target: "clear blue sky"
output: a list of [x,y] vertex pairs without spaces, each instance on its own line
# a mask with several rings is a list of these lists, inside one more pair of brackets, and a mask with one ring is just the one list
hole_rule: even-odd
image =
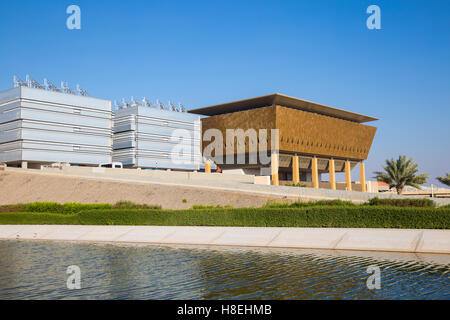
[[[78,82],[96,97],[120,100],[131,96],[182,102],[189,108],[199,107],[277,92],[377,117],[382,120],[371,123],[378,128],[366,167],[368,177],[383,164],[385,159],[403,154],[413,157],[419,164],[420,171],[430,173],[432,183],[439,184],[434,178],[450,171],[450,141],[449,137],[450,101],[450,0],[419,1],[372,0],[250,1],[241,0],[213,1],[150,1],[78,0],[38,1],[0,1],[0,90],[11,88],[14,73],[24,78],[27,73],[40,81],[46,76],[56,84],[65,79],[73,88]],[[82,15],[82,30],[66,29],[66,8],[71,4],[80,5]],[[366,25],[366,8],[372,4],[380,5],[382,30],[367,30]],[[356,169],[352,177],[359,177]]]

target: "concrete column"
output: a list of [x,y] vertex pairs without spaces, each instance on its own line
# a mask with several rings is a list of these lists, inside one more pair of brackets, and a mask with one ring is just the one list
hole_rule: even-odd
[[330,185],[332,190],[336,190],[336,186],[335,169],[335,161],[334,159],[330,159],[329,162],[329,177]]
[[27,161],[22,161],[21,164],[21,168],[23,169],[27,169],[28,168],[28,164]]
[[345,162],[345,173],[346,183],[347,191],[351,191],[352,190],[351,181],[351,169],[350,162],[351,161],[347,160]]
[[362,188],[362,192],[367,192],[365,176],[365,164],[362,160],[360,163],[360,181]]
[[279,185],[279,178],[278,174],[279,168],[279,157],[278,153],[274,152],[271,155],[271,168],[272,184],[275,185]]
[[297,156],[293,156],[292,159],[292,174],[293,184],[297,184],[300,182],[299,173],[299,157]]
[[211,173],[211,165],[210,160],[207,160],[205,163],[205,173]]
[[311,165],[312,173],[312,177],[313,187],[315,188],[319,188],[318,168],[318,162],[316,157],[314,157],[313,156]]

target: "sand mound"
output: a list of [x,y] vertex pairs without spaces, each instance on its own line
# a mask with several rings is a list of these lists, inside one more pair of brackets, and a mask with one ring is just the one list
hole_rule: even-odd
[[195,204],[208,205],[230,205],[237,207],[261,206],[269,200],[282,200],[282,198],[226,191],[211,190],[187,187],[156,185],[141,183],[97,180],[85,178],[56,176],[52,175],[30,173],[25,171],[20,172],[2,171],[0,175],[0,204],[8,204],[25,203],[39,201],[50,201],[62,203],[68,202],[91,203],[113,203],[124,200],[140,203],[160,205],[167,209],[181,209],[188,208]]

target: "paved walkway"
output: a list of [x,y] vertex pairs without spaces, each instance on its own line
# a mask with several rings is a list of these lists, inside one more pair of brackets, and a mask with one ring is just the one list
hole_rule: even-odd
[[247,227],[192,227],[140,226],[91,226],[69,225],[0,225],[0,239],[77,241],[131,243],[224,246],[234,246],[280,248],[334,249],[341,250],[381,251],[450,254],[450,230],[377,229],[335,228],[275,228]]

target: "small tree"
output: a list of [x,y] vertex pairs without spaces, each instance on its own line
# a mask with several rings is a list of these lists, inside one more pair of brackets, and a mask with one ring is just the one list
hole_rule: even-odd
[[450,173],[447,173],[445,177],[437,177],[437,181],[438,180],[442,183],[448,186],[450,186]]
[[386,160],[386,164],[383,168],[385,172],[378,171],[374,172],[376,174],[375,178],[379,181],[384,182],[388,184],[390,189],[395,188],[398,194],[401,194],[405,186],[411,186],[416,188],[421,189],[419,185],[427,182],[427,178],[430,177],[426,174],[417,174],[418,170],[418,164],[415,163],[412,158],[409,158],[405,156],[399,156],[397,160],[392,159]]

